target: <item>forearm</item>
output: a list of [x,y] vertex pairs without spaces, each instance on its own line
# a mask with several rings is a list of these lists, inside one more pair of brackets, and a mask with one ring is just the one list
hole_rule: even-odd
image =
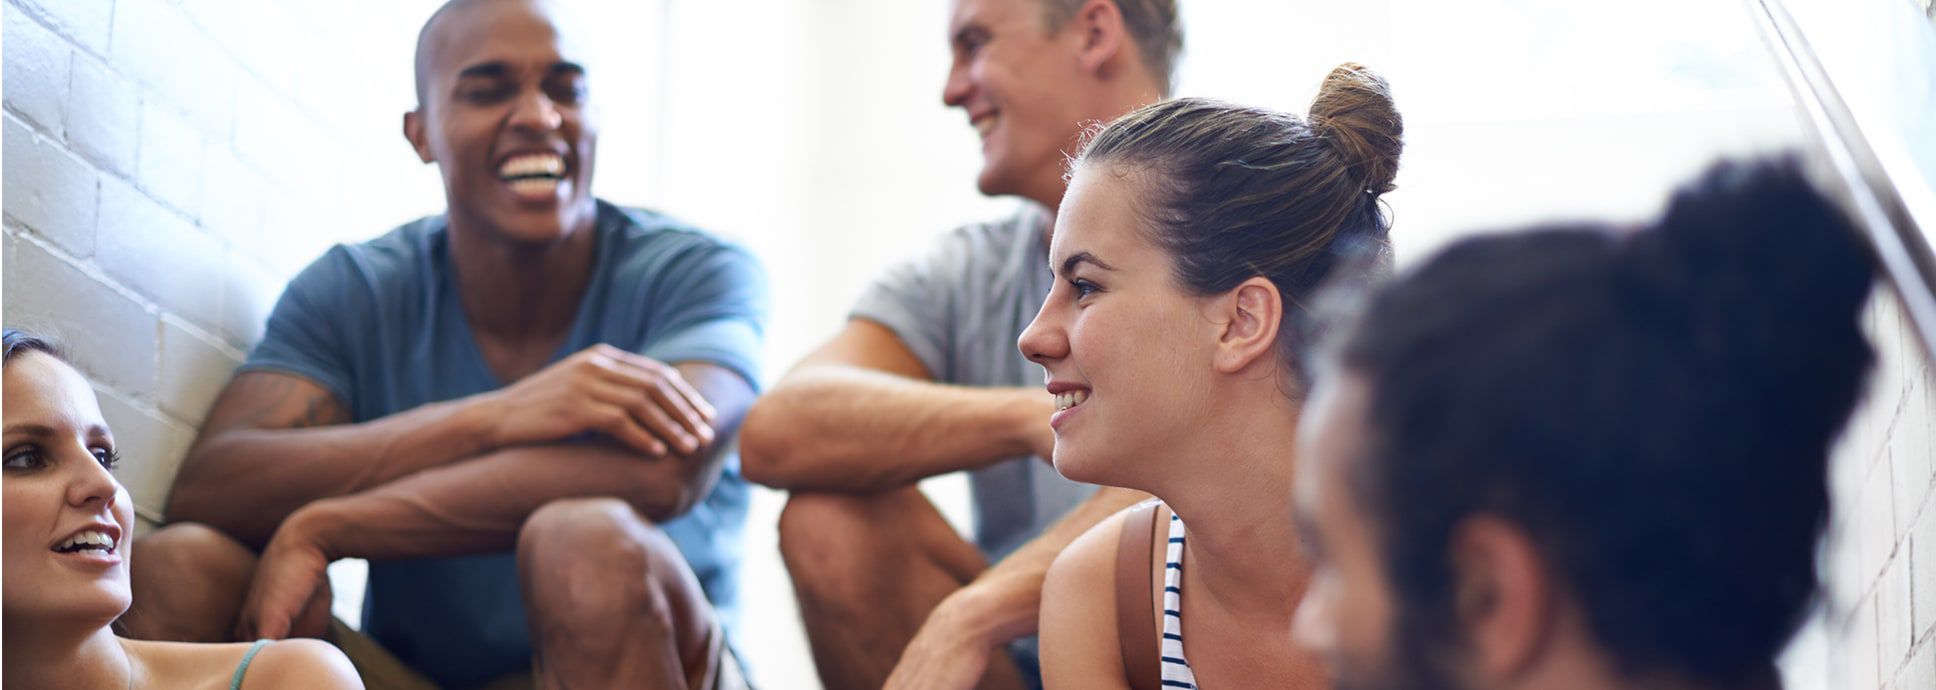
[[763,398],[751,413],[742,443],[747,476],[765,485],[792,490],[873,491],[908,485],[927,477],[984,466],[1015,456],[1034,452],[1034,437],[1046,434],[1051,401],[1042,390],[1018,388],[979,388],[941,384],[845,365],[824,365],[805,368],[790,375]]
[[709,493],[719,474],[720,455],[711,447],[691,456],[645,457],[605,443],[512,447],[463,463],[427,470],[366,492],[319,501],[297,512],[289,522],[333,558],[352,557],[386,559],[452,556],[510,550],[526,518],[547,503],[566,498],[609,496],[625,500],[651,521],[662,522],[681,515]]
[[1035,633],[1039,621],[1044,581],[1052,562],[1072,543],[1092,527],[1127,507],[1150,498],[1149,494],[1127,489],[1103,487],[1039,535],[987,570],[955,596],[965,599],[960,606],[945,606],[964,619],[963,632],[991,645],[997,645]]
[[285,517],[313,500],[362,492],[412,474],[490,451],[494,446],[489,434],[495,416],[481,396],[426,405],[367,423],[280,429],[233,428],[198,440],[185,461],[168,501],[169,519],[203,522],[251,544],[262,545]]

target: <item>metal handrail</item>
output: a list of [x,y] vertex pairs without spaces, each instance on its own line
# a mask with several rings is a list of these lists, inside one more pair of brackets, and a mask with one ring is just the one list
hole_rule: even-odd
[[1859,119],[1837,88],[1782,0],[1749,0],[1763,34],[1780,64],[1815,142],[1817,151],[1843,184],[1843,198],[1868,237],[1927,353],[1936,360],[1936,253],[1932,253],[1924,228],[1936,229],[1936,180],[1926,180],[1911,165],[1888,165],[1861,128]]

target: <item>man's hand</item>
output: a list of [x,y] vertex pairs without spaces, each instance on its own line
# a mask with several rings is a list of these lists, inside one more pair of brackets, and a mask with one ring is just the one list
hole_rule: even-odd
[[1022,419],[1025,426],[1025,436],[1029,441],[1031,452],[1037,457],[1052,464],[1055,441],[1054,431],[1050,425],[1050,417],[1056,412],[1054,397],[1041,389],[1035,389],[1029,397],[1029,404],[1018,407],[1026,412]]
[[503,389],[485,395],[480,399],[497,413],[495,447],[556,441],[587,432],[601,433],[648,456],[662,456],[671,451],[689,455],[714,440],[714,409],[672,366],[601,343],[569,356]]
[[971,689],[980,682],[998,648],[1008,640],[989,639],[989,633],[976,623],[971,589],[964,589],[942,601],[909,643],[885,685],[888,690],[917,689]]
[[253,581],[237,622],[236,640],[246,641],[265,638],[280,639],[291,637],[324,637],[329,629],[332,595],[326,570],[332,558],[318,542],[304,511],[297,511],[276,533],[259,558]]

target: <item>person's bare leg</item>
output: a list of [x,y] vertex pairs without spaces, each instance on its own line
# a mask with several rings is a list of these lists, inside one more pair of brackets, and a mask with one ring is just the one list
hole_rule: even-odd
[[[988,567],[984,556],[971,544],[963,540],[915,486],[893,491],[869,495],[796,493],[790,497],[779,521],[780,549],[792,580],[818,672],[826,689],[881,688],[907,645],[936,605]],[[1004,650],[996,650],[981,688],[1021,688],[1021,676]]]
[[133,605],[114,625],[120,634],[136,639],[214,643],[233,641],[236,620],[252,579],[257,557],[248,547],[212,528],[192,522],[166,526],[136,540],[128,555]]
[[622,500],[609,498],[555,500],[533,513],[522,528],[517,544],[517,559],[538,667],[538,681],[542,688],[701,688],[713,678],[714,648],[719,643],[709,601],[672,540]]

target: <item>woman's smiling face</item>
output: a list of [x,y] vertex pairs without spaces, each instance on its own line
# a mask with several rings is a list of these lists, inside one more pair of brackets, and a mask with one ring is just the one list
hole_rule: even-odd
[[107,625],[130,606],[127,555],[133,527],[132,500],[110,471],[116,460],[113,442],[90,386],[76,370],[49,354],[33,351],[15,354],[4,367],[4,507],[4,610],[7,626],[16,630],[36,630],[35,621],[91,622]]
[[1106,164],[1081,164],[1074,172],[1052,236],[1050,264],[1057,277],[1043,307],[1018,342],[1023,353],[1046,369],[1049,391],[1058,396],[1058,411],[1051,421],[1056,433],[1055,466],[1065,476],[1078,481],[1126,486],[1145,485],[1161,458],[1176,457],[1175,449],[1186,448],[1199,419],[1209,412],[1213,355],[1219,325],[1204,311],[1204,300],[1187,293],[1176,283],[1170,254],[1151,242],[1145,215],[1146,174]]

